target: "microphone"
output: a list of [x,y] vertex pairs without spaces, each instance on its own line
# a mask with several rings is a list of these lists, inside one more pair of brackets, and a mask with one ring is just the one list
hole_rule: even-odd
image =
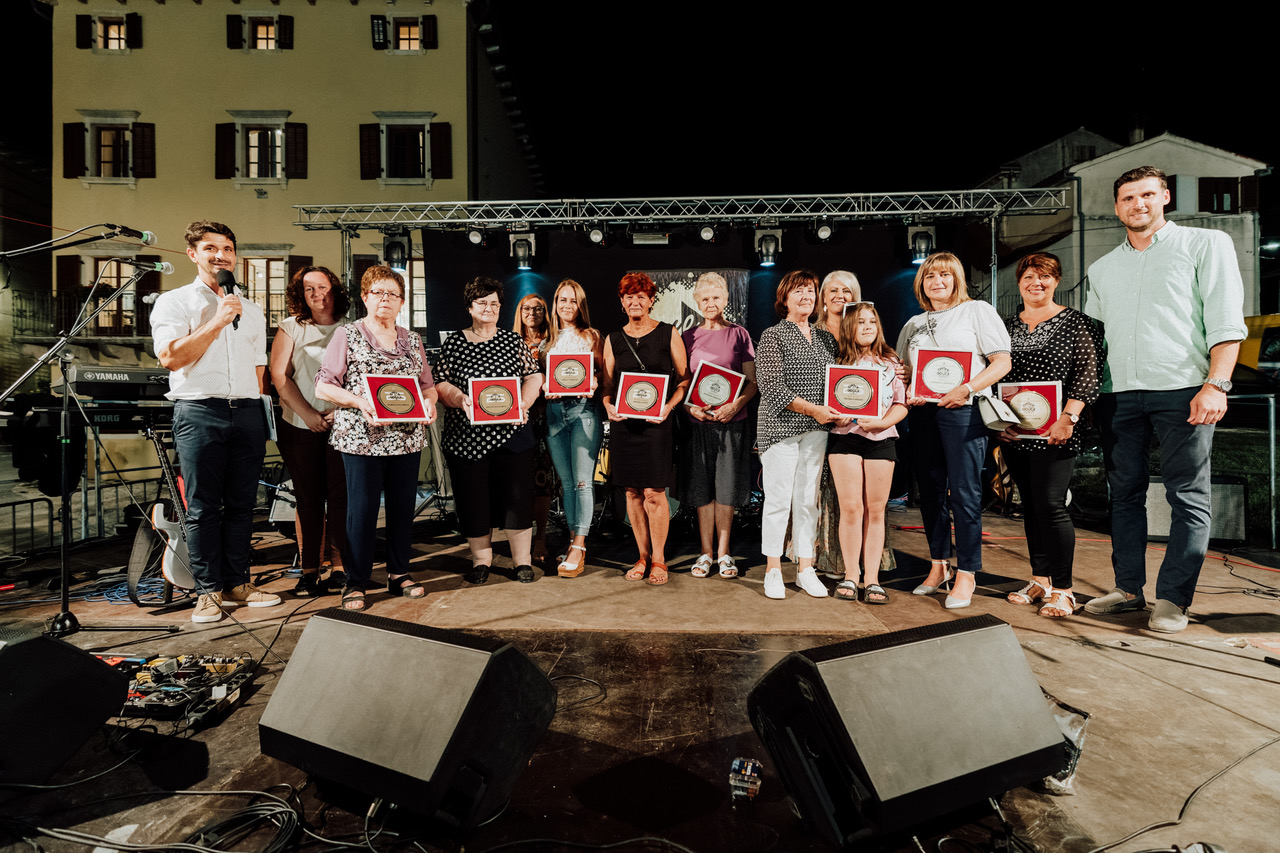
[[167,262],[142,262],[125,258],[115,258],[117,262],[130,266],[136,269],[148,271],[155,271],[167,275],[173,274],[174,269],[171,263]]
[[[219,286],[228,294],[234,295],[237,285],[234,276],[230,271],[224,270],[219,270],[216,274],[216,280]],[[233,329],[238,331],[238,325],[240,317],[238,313],[233,320]]]
[[123,226],[108,223],[103,226],[112,229],[116,232],[116,236],[128,237],[140,240],[143,244],[148,246],[156,244],[156,237],[153,232],[147,231],[140,231]]
[[143,296],[142,301],[147,304],[154,304],[158,299],[161,293],[151,293]]

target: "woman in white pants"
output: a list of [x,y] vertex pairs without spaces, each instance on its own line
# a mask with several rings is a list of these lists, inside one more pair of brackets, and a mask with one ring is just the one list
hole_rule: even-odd
[[840,414],[823,403],[826,366],[834,361],[835,339],[827,330],[814,325],[819,280],[814,273],[803,269],[786,274],[777,288],[775,310],[782,321],[764,331],[756,350],[756,368],[760,397],[757,444],[761,452],[765,501],[762,522],[762,550],[766,558],[765,593],[769,598],[785,598],[781,566],[787,522],[790,517],[798,562],[796,584],[814,597],[827,597],[828,591],[814,570],[814,546],[818,513],[817,501],[829,425],[840,420]]

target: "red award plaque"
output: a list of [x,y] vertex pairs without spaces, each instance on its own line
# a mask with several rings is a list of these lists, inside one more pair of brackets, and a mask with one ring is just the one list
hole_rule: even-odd
[[372,422],[381,425],[397,423],[426,422],[428,418],[417,377],[390,375],[365,375],[364,380],[369,398],[373,403],[376,414]]
[[876,418],[880,413],[880,370],[873,368],[859,368],[841,365],[828,365],[826,369],[826,378],[824,400],[827,405],[848,416]]
[[936,401],[942,398],[945,394],[969,381],[971,377],[972,353],[964,351],[955,351],[925,348],[920,348],[917,353],[912,382],[912,395],[927,400]]
[[690,390],[684,402],[688,406],[712,410],[731,402],[737,398],[746,379],[746,375],[707,361],[701,361],[691,381]]
[[1000,398],[1006,402],[1021,422],[1010,428],[1024,440],[1047,440],[1052,425],[1060,417],[1062,410],[1062,385],[1060,381],[1043,382],[999,383],[997,387]]
[[667,397],[668,376],[660,374],[636,373],[624,372],[619,379],[615,404],[617,412],[624,417],[647,419],[656,419],[662,417],[662,410]]
[[590,353],[551,353],[547,358],[546,395],[551,396],[591,396],[594,365],[594,355]]
[[473,378],[469,380],[468,389],[471,402],[471,424],[506,424],[519,423],[523,420],[521,408],[521,380],[517,377],[494,377],[492,378]]

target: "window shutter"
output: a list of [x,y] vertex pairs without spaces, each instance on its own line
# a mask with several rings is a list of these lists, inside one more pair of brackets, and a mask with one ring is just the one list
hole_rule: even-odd
[[86,175],[86,129],[84,123],[63,123],[63,178],[77,178]]
[[360,180],[375,180],[381,177],[382,173],[381,162],[381,128],[379,124],[361,124],[359,129],[360,139]]
[[76,15],[75,22],[75,27],[76,49],[92,49],[94,45],[94,21],[92,15]]
[[451,122],[433,122],[429,126],[431,178],[436,179],[453,179],[451,128]]
[[242,17],[238,15],[226,15],[226,40],[228,49],[238,50],[244,48],[244,22]]
[[291,282],[297,271],[306,267],[313,265],[313,256],[291,255],[287,258],[287,269],[286,282]]
[[308,175],[308,128],[306,123],[285,123],[285,178],[290,179],[306,179]]
[[426,49],[438,49],[438,31],[437,16],[433,15],[427,15],[422,17],[420,30],[422,47]]
[[[161,290],[161,272],[154,270],[144,273],[137,284],[137,292],[139,296],[157,293]],[[150,313],[153,305],[139,299],[135,304],[137,315],[135,330],[135,334],[150,334]],[[141,263],[158,263],[163,259],[158,255],[139,255],[136,260]]]
[[131,129],[132,145],[132,160],[131,169],[133,178],[156,178],[155,150],[155,123],[142,123],[134,122]]
[[352,320],[363,318],[368,313],[360,296],[360,286],[364,273],[371,267],[378,265],[380,261],[378,255],[358,254],[353,254],[351,263],[352,271],[350,295],[352,305],[348,317]]
[[1201,178],[1198,181],[1198,211],[1203,212],[1214,212],[1214,201],[1213,182],[1211,179]]
[[1246,176],[1239,179],[1239,207],[1240,211],[1256,211],[1260,209],[1259,185],[1257,176]]
[[136,13],[128,13],[125,17],[126,47],[130,49],[139,49],[143,47],[142,30],[142,18],[140,14]]
[[371,28],[372,46],[374,50],[387,50],[389,43],[389,22],[387,17],[378,15],[371,15]]
[[81,285],[81,257],[77,254],[55,255],[55,283],[56,295],[53,320],[55,330],[62,332],[69,330],[74,323],[79,309],[79,292]]
[[277,18],[277,45],[279,49],[286,50],[292,50],[294,47],[294,17],[289,15],[279,15]]
[[215,179],[231,179],[235,177],[236,169],[236,137],[237,131],[235,123],[220,123],[215,126]]

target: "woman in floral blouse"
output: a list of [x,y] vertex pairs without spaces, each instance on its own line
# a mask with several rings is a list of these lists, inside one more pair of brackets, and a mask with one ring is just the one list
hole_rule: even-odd
[[[343,557],[347,580],[342,595],[343,609],[362,611],[371,575],[380,498],[385,491],[388,592],[411,598],[423,598],[425,590],[409,576],[412,525],[420,457],[426,438],[426,423],[434,420],[437,393],[419,335],[394,322],[404,299],[404,282],[400,274],[385,266],[373,266],[363,274],[360,292],[368,315],[344,328],[332,339],[316,377],[316,397],[336,405],[330,443],[342,454],[347,486],[346,542]],[[374,425],[375,410],[363,378],[369,374],[417,377],[428,422]]]

